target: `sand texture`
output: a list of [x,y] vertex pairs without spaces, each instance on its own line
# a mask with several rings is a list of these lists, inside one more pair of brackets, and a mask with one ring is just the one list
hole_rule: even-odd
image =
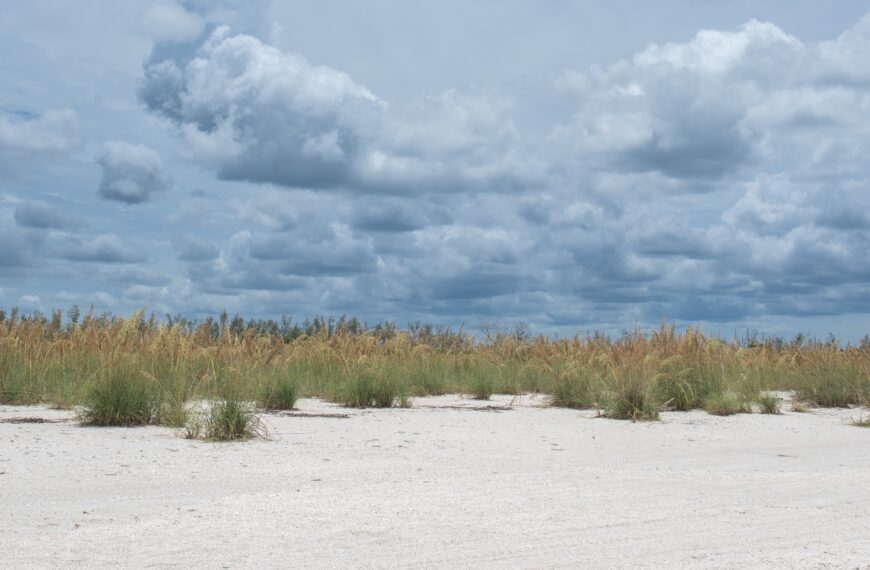
[[[263,416],[273,440],[223,444],[186,440],[167,428],[81,428],[69,413],[37,407],[0,407],[0,565],[4,567],[87,567],[486,568],[673,567],[870,568],[870,430],[847,424],[858,411],[822,409],[803,414],[711,416],[703,412],[664,413],[660,422],[635,423],[597,418],[590,412],[542,407],[542,398],[497,396],[488,402],[448,396],[415,399],[413,409],[349,410],[315,400],[302,400],[297,414]],[[45,423],[14,423],[13,418],[44,418]]]

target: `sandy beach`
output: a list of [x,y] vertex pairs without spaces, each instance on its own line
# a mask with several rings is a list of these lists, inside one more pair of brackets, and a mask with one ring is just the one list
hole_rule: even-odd
[[816,409],[809,413],[715,417],[702,412],[664,413],[660,422],[634,423],[596,418],[594,412],[549,408],[539,396],[497,396],[488,402],[448,396],[415,399],[413,409],[349,410],[316,400],[300,400],[297,413],[264,415],[271,440],[217,444],[187,440],[167,428],[80,428],[69,413],[40,407],[0,407],[0,558],[4,567],[109,567],[482,568],[675,567],[870,568],[870,430],[849,425],[857,410]]

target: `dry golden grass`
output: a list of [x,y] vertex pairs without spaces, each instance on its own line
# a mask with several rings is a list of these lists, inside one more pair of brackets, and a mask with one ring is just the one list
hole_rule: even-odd
[[215,322],[164,324],[140,311],[126,319],[88,314],[77,324],[62,324],[58,312],[50,319],[8,315],[0,323],[0,402],[18,404],[43,402],[66,408],[83,405],[105,379],[125,374],[153,388],[155,414],[171,417],[194,399],[216,399],[230,391],[243,400],[256,401],[275,383],[291,382],[300,395],[321,397],[349,405],[407,405],[408,397],[455,392],[486,398],[492,393],[542,392],[552,395],[554,405],[597,408],[610,417],[654,420],[661,409],[685,410],[706,407],[724,395],[742,402],[757,402],[760,394],[773,390],[793,390],[800,400],[816,406],[844,406],[864,404],[870,396],[870,346],[839,347],[835,342],[729,341],[705,336],[694,328],[678,333],[673,326],[663,326],[648,334],[635,333],[613,340],[600,336],[557,339],[496,333],[479,342],[461,331],[399,330],[394,327],[355,330],[343,325],[285,337],[253,327],[216,327]]

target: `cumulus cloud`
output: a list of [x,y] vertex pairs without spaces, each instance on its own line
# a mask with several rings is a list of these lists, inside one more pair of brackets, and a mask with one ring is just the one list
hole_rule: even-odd
[[98,192],[100,196],[108,200],[120,201],[129,204],[137,204],[149,200],[153,194],[167,189],[170,185],[170,179],[164,172],[162,161],[157,153],[148,147],[124,142],[110,142],[105,144],[102,152],[97,156],[96,161],[102,167],[103,172]]
[[[843,67],[842,50],[831,49],[831,44],[805,44],[770,23],[750,21],[735,32],[703,30],[687,43],[650,46],[627,61],[621,61],[604,69],[567,73],[558,84],[579,97],[582,105],[572,122],[555,129],[554,139],[569,146],[578,155],[596,158],[600,167],[624,171],[657,172],[676,179],[721,179],[786,160],[794,160],[793,152],[807,153],[813,144],[802,136],[811,126],[857,125],[854,120],[839,121],[836,116],[844,104],[863,106],[865,97],[860,89],[850,89],[819,70]],[[833,43],[851,44],[856,41],[849,33]],[[848,68],[867,67],[856,60]],[[787,141],[798,140],[802,149]]]
[[406,193],[421,190],[458,191],[518,186],[541,175],[539,164],[530,163],[518,148],[519,136],[510,117],[511,101],[493,95],[447,92],[396,110],[341,70],[311,64],[299,54],[285,53],[251,35],[233,33],[229,27],[219,26],[202,42],[191,42],[185,46],[157,44],[145,66],[145,79],[139,96],[150,110],[176,123],[193,155],[216,170],[220,178],[275,184],[291,188],[331,189],[344,188],[360,191]]

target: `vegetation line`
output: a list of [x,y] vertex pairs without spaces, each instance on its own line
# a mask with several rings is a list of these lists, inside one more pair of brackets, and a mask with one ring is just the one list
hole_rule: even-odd
[[370,328],[354,320],[318,320],[300,327],[269,321],[210,319],[197,323],[172,318],[162,322],[139,311],[127,318],[71,312],[65,320],[58,311],[47,316],[0,312],[0,404],[48,403],[59,408],[74,408],[84,425],[170,425],[185,431],[186,436],[220,440],[245,438],[264,434],[254,409],[292,410],[298,397],[315,396],[353,407],[410,406],[413,397],[460,392],[484,401],[494,393],[548,393],[554,406],[597,409],[601,415],[617,419],[656,420],[662,410],[704,409],[716,415],[756,412],[780,414],[782,405],[775,391],[788,390],[796,393],[795,411],[815,406],[863,406],[870,398],[870,344],[840,346],[835,340],[726,340],[706,336],[692,327],[678,333],[672,324],[647,333],[637,331],[614,340],[600,335],[562,339],[531,337],[522,329],[510,334],[491,333],[481,340],[459,331],[417,324],[404,329],[385,324]]

